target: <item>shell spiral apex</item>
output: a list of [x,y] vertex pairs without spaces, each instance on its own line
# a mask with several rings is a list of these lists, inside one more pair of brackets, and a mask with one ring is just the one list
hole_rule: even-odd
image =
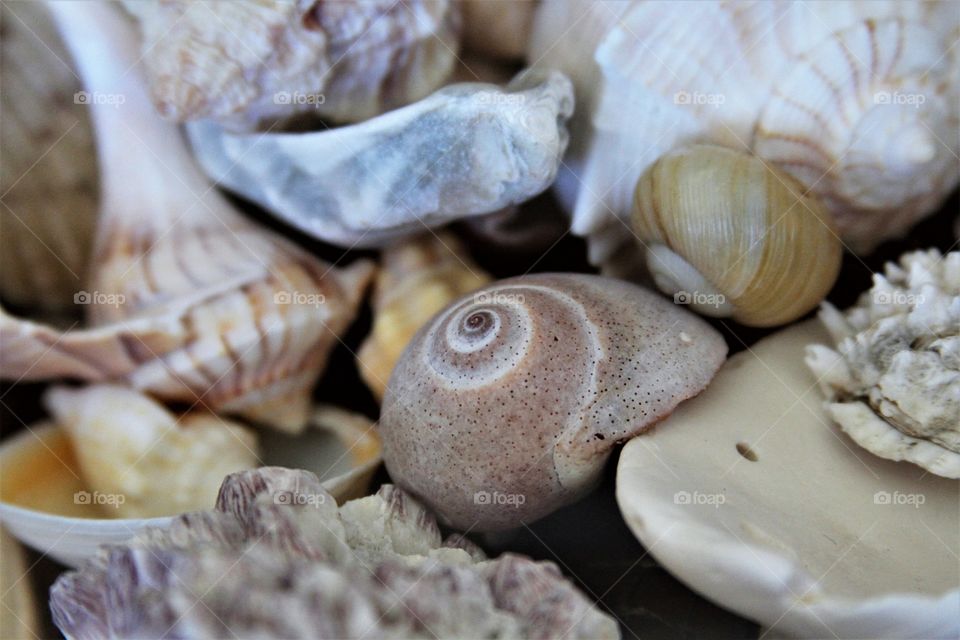
[[727,345],[704,321],[648,291],[621,281],[588,275],[548,274],[501,280],[458,300],[439,314],[415,336],[393,371],[383,406],[380,425],[386,464],[392,478],[419,496],[452,526],[480,530],[506,529],[539,518],[590,490],[615,442],[636,435],[671,412],[679,403],[703,390],[724,359]]

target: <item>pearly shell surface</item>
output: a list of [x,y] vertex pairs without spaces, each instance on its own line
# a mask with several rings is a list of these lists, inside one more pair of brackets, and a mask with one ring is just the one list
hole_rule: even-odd
[[392,244],[383,250],[381,267],[378,272],[372,301],[374,320],[372,329],[357,353],[358,369],[361,376],[378,401],[382,400],[391,373],[402,352],[418,329],[450,302],[488,283],[492,278],[473,262],[466,250],[452,233],[441,231],[436,234],[432,232]]
[[89,90],[100,95],[124,97],[120,105],[92,104],[102,168],[103,196],[90,287],[77,302],[87,305],[89,327],[65,332],[0,313],[2,376],[6,379],[39,380],[58,378],[124,382],[164,400],[186,402],[220,412],[233,413],[289,431],[302,430],[309,413],[310,395],[330,353],[356,313],[374,266],[365,260],[339,270],[240,215],[200,173],[175,125],[159,119],[131,67],[137,59],[130,27],[111,6],[94,3],[52,3]]
[[259,461],[257,438],[252,430],[202,410],[178,416],[150,398],[130,388],[102,383],[81,388],[53,387],[44,394],[44,403],[60,428],[68,434],[83,477],[91,491],[107,496],[123,496],[115,506],[117,516],[123,518],[146,518],[171,515],[203,508],[213,503],[223,478],[230,473],[255,467]]
[[451,304],[416,335],[394,369],[382,407],[380,427],[386,465],[393,479],[433,508],[444,523],[463,530],[499,530],[534,521],[591,490],[614,444],[644,431],[703,389],[724,360],[727,349],[722,337],[697,316],[642,288],[621,281],[587,275],[547,274],[501,280]]
[[856,443],[882,458],[912,462],[935,474],[960,479],[960,251],[942,255],[936,250],[904,254],[897,264],[887,264],[886,275],[874,274],[874,286],[862,295],[857,304],[842,313],[826,302],[819,317],[835,341],[835,346],[811,345],[805,360],[818,379],[830,416]]
[[344,122],[360,121],[420,99],[440,86],[452,70],[458,47],[459,7],[451,0],[366,0],[362,2],[325,2],[314,0],[261,0],[257,2],[167,0],[163,2],[127,1],[124,6],[138,18],[143,36],[143,57],[153,98],[160,113],[177,121],[209,119],[235,130],[249,130],[297,115],[313,114]]
[[568,140],[565,124],[573,109],[573,93],[567,77],[555,72],[524,72],[504,88],[480,83],[451,84],[419,102],[356,125],[321,132],[233,135],[212,123],[193,123],[187,127],[198,160],[212,179],[314,237],[346,247],[373,247],[463,217],[491,212],[528,199],[546,189],[553,181]]
[[74,309],[74,294],[84,288],[97,214],[97,168],[91,125],[80,84],[43,3],[3,3],[2,7],[3,38],[0,44],[0,76],[4,89],[0,94],[0,143],[3,149],[0,161],[0,292],[8,302],[26,307],[58,311]]
[[340,509],[311,473],[273,467],[226,477],[215,510],[182,515],[165,530],[148,530],[124,545],[105,548],[79,571],[62,575],[50,591],[54,622],[70,638],[178,636],[196,638],[268,636],[290,638],[350,638],[526,637],[619,638],[618,626],[561,576],[556,566],[509,554],[488,561],[479,548],[458,535],[443,540],[434,517],[404,491],[385,484],[376,495],[346,503]]
[[[537,14],[528,59],[537,66],[560,69],[572,77],[581,107],[571,124],[571,145],[556,185],[571,214],[573,233],[590,238],[591,261],[615,272],[635,274],[642,270],[637,257],[624,249],[631,242],[626,223],[632,190],[642,172],[667,151],[689,143],[707,142],[751,152],[794,177],[829,209],[848,248],[866,253],[885,239],[901,236],[919,219],[935,210],[960,179],[957,130],[960,113],[955,50],[960,13],[951,2],[698,2],[694,11],[689,4],[640,0],[617,3],[565,0],[546,4]],[[574,27],[579,35],[569,46],[555,46],[557,38]]]

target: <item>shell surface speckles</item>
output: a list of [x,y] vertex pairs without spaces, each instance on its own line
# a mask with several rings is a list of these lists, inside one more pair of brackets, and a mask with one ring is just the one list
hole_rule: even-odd
[[[584,0],[556,1],[543,6],[536,17],[529,57],[539,65],[569,73],[578,90],[578,115],[571,124],[571,145],[557,182],[559,194],[572,215],[572,232],[590,238],[590,260],[606,269],[629,273],[637,271],[622,247],[632,242],[626,225],[632,189],[644,169],[670,150],[692,143],[712,143],[755,152],[811,188],[834,217],[843,238],[852,249],[867,252],[885,239],[902,235],[911,224],[935,210],[958,181],[958,104],[954,53],[960,14],[951,2],[764,2],[748,3],[698,2],[693,12],[688,4],[641,0],[613,3]],[[574,25],[585,32],[566,47],[554,46],[558,37]]]
[[442,84],[453,68],[457,49],[458,7],[450,0],[366,0],[362,2],[285,1],[269,0],[256,2],[168,0],[164,2],[125,2],[126,8],[138,18],[144,37],[143,54],[153,97],[160,111],[175,120],[213,119],[239,131],[297,114],[313,113],[342,121],[359,121],[422,98]]
[[572,85],[561,73],[536,71],[519,74],[507,87],[477,83],[451,85],[414,104],[353,126],[302,134],[230,134],[211,123],[194,123],[187,126],[197,157],[210,177],[225,187],[257,203],[289,223],[322,240],[352,248],[381,246],[396,238],[416,234],[459,218],[491,212],[528,199],[550,187],[568,140],[565,124],[573,109]]
[[699,318],[644,289],[616,280],[584,275],[537,275],[504,280],[484,288],[448,307],[416,335],[394,370],[383,406],[380,425],[386,464],[392,478],[419,496],[452,526],[477,530],[505,529],[536,519],[589,491],[614,443],[641,432],[705,387],[726,356],[724,340]]
[[464,248],[453,234],[446,232],[427,234],[389,246],[384,250],[382,267],[378,272],[373,299],[374,323],[371,333],[358,350],[358,367],[361,376],[378,400],[382,399],[392,370],[404,349],[419,328],[451,301],[486,284],[492,278],[473,262]]
[[753,156],[714,145],[695,145],[670,152],[648,168],[638,183],[632,225],[647,254],[647,265],[658,287],[707,315],[730,317],[749,326],[773,326],[795,320],[815,307],[832,288],[840,269],[842,248],[829,216],[816,200],[805,196],[798,182]]
[[837,344],[833,349],[816,344],[808,349],[807,363],[817,376],[827,400],[828,413],[853,440],[881,458],[906,460],[944,477],[960,478],[960,251],[942,256],[935,250],[905,254],[898,265],[888,265],[886,275],[874,275],[874,286],[850,309],[842,313],[825,303],[820,317]]
[[61,311],[74,305],[73,295],[84,287],[97,213],[97,167],[90,121],[79,81],[69,65],[69,58],[42,3],[5,3],[0,8],[4,33],[0,46],[0,71],[3,87],[0,97],[0,140],[3,150],[0,161],[0,293],[6,300],[22,306]]
[[600,611],[551,564],[511,554],[489,561],[478,547],[456,535],[443,539],[434,517],[407,493],[391,485],[383,485],[377,494],[338,506],[312,473],[269,467],[226,477],[214,510],[181,515],[166,529],[152,529],[121,545],[105,548],[79,571],[62,575],[51,590],[53,621],[69,638],[173,636],[199,638],[239,637],[326,638],[578,638],[602,640],[620,638],[616,621]]

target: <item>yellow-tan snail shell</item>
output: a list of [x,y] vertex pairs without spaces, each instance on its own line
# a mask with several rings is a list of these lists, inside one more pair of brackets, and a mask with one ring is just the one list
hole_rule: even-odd
[[391,372],[404,349],[418,329],[446,305],[462,295],[479,288],[491,280],[490,276],[473,262],[466,250],[453,234],[448,232],[432,232],[392,244],[383,251],[381,268],[377,274],[373,298],[374,318],[372,330],[357,354],[360,375],[378,401],[382,400]]
[[392,479],[427,503],[445,523],[462,530],[485,531],[508,529],[538,519],[592,489],[614,444],[641,433],[705,387],[724,360],[727,348],[723,338],[699,317],[647,290],[623,281],[583,274],[542,274],[501,280],[461,298],[439,314],[414,337],[393,371],[381,411],[380,431],[386,465]]
[[828,294],[840,271],[842,244],[831,226],[829,214],[795,180],[752,155],[713,145],[695,145],[667,153],[642,175],[636,187],[631,226],[646,249],[646,263],[658,288],[706,315],[730,318],[749,326],[775,326],[795,320],[811,310]]

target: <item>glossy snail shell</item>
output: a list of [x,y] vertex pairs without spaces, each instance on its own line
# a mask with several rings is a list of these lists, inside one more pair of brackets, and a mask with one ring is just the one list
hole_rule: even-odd
[[713,145],[696,145],[670,152],[651,166],[641,177],[636,188],[632,224],[637,237],[647,250],[647,265],[659,289],[675,296],[676,303],[689,304],[705,315],[729,317],[749,326],[775,326],[797,319],[815,307],[831,289],[840,269],[842,248],[828,214],[816,200],[806,196],[798,182],[754,156]]
[[481,531],[511,528],[536,519],[583,495],[593,486],[615,442],[637,435],[673,411],[680,402],[702,391],[725,358],[726,346],[721,336],[695,315],[636,285],[593,275],[546,274],[502,280],[463,297],[442,311],[415,336],[394,369],[382,407],[380,427],[385,461],[392,479],[424,500],[446,523],[461,529]]

